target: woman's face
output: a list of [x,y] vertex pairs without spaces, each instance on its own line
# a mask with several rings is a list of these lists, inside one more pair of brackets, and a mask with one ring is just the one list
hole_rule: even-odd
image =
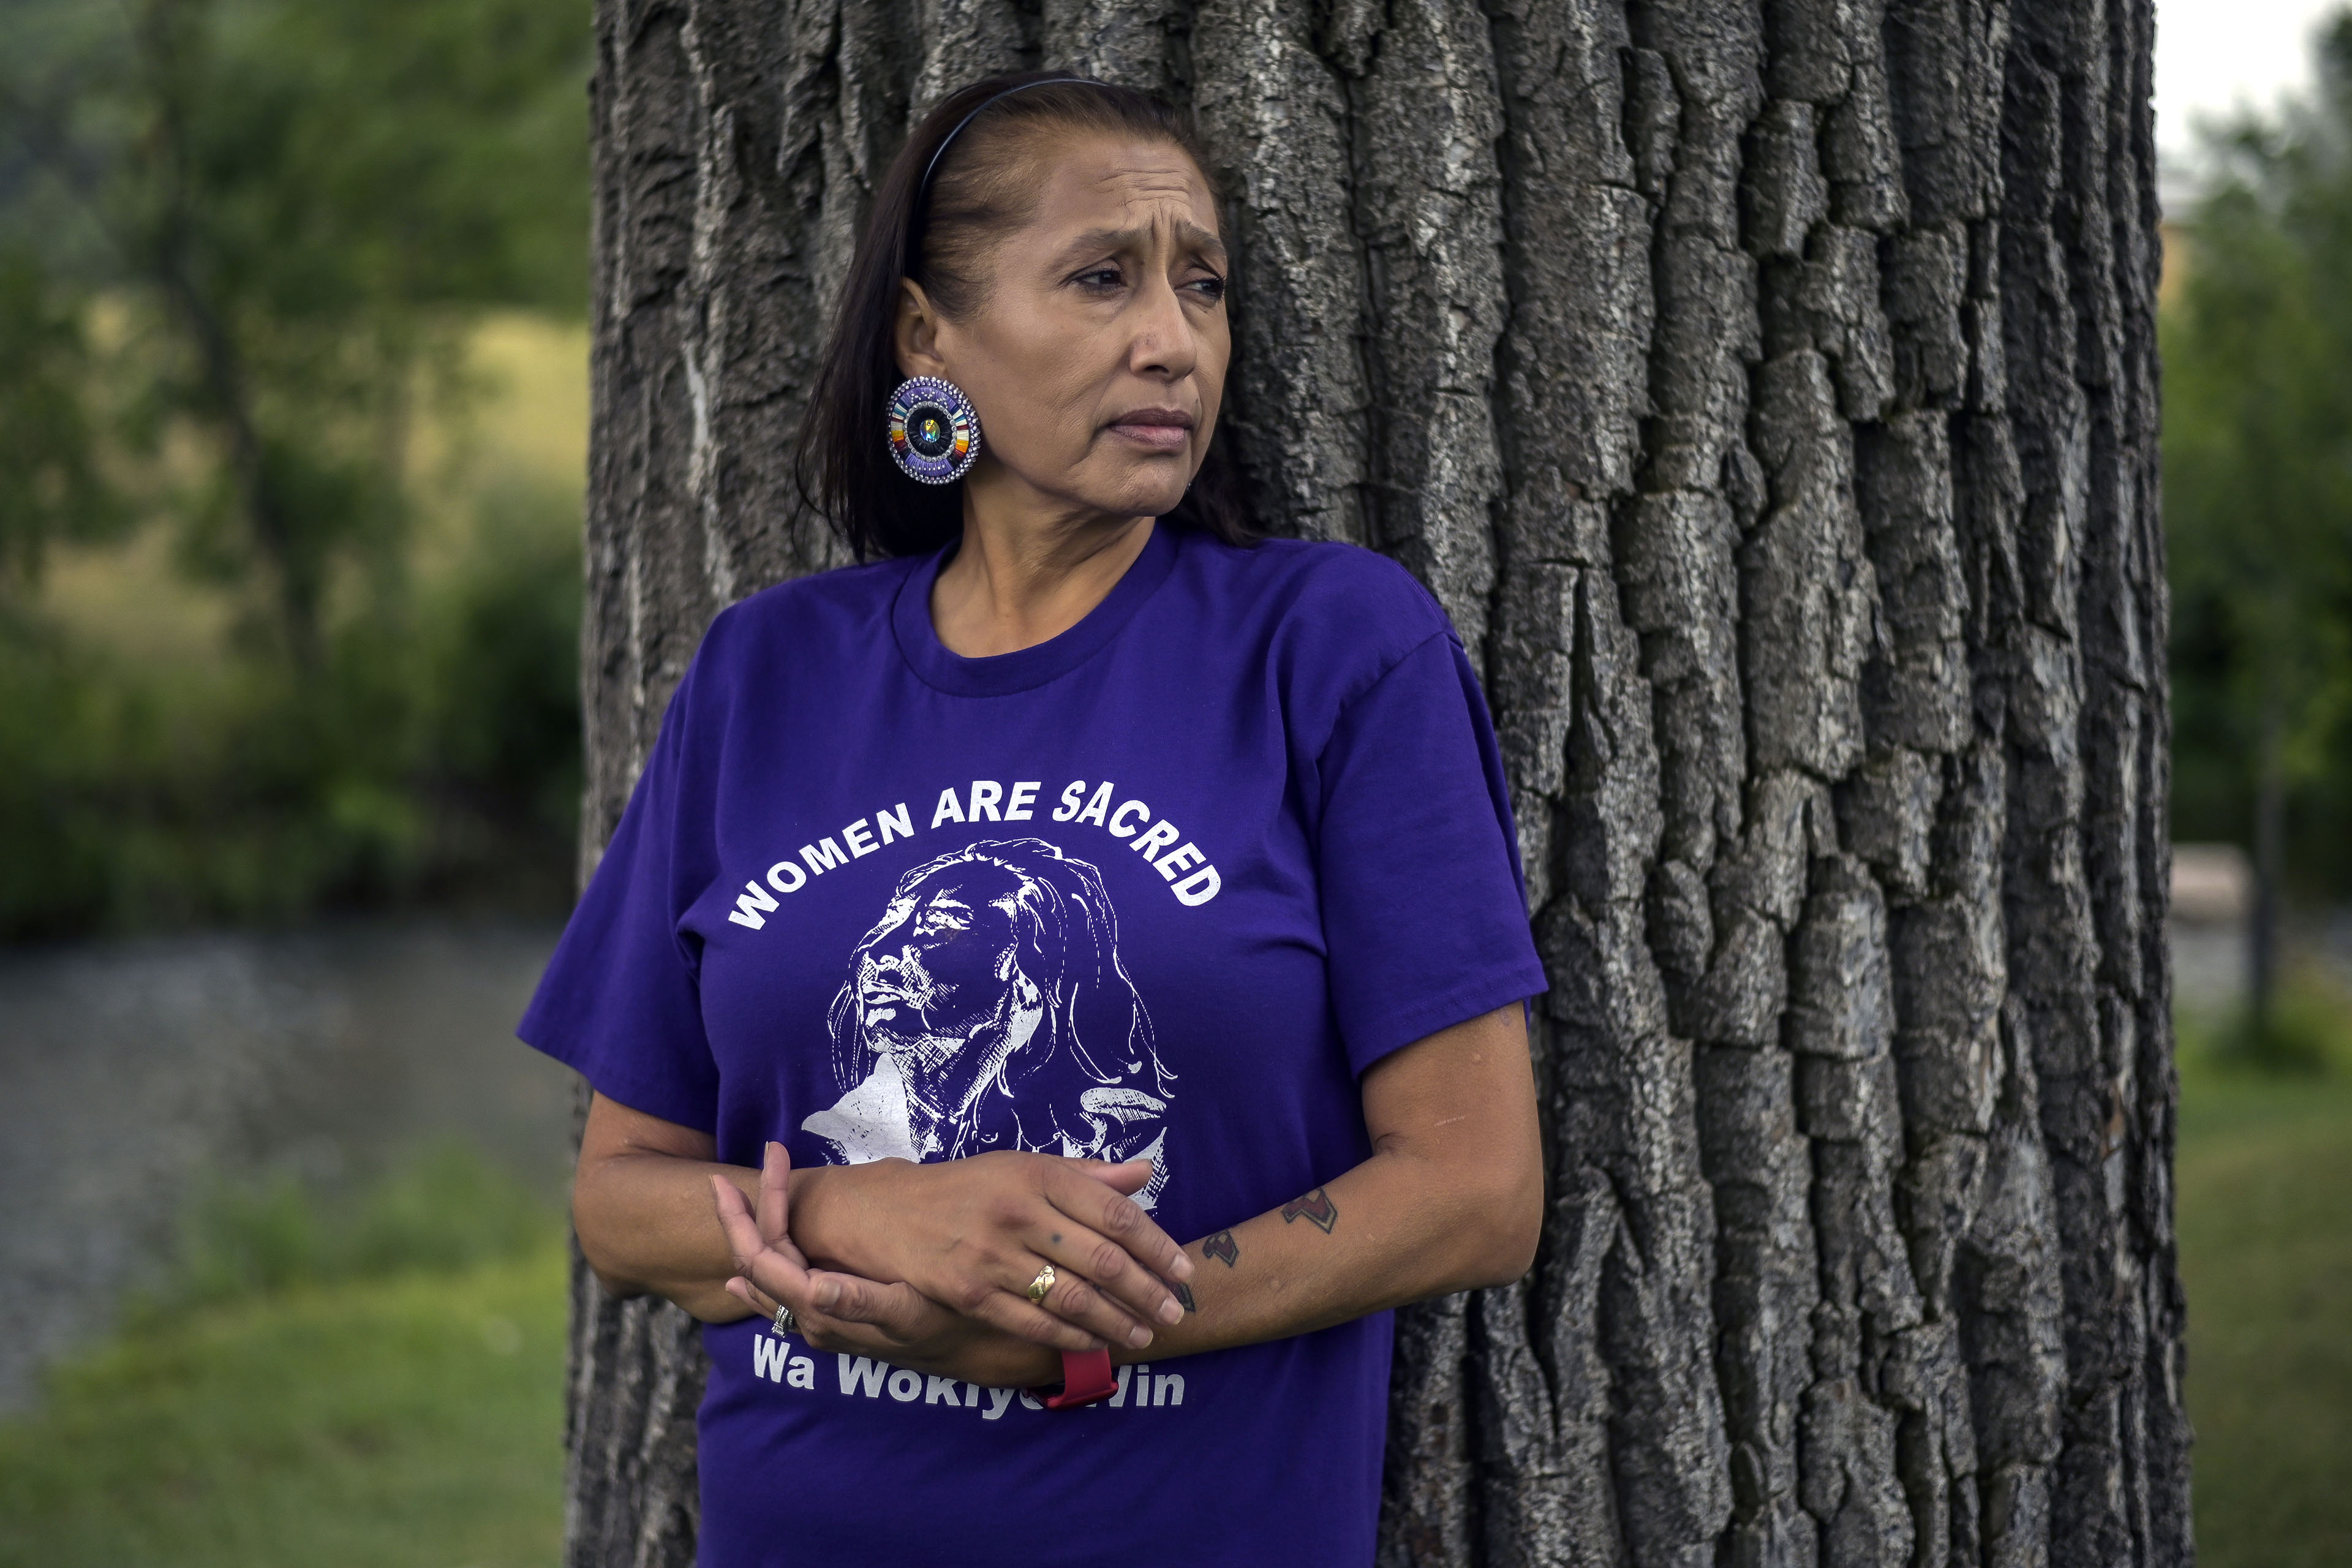
[[1013,913],[1018,879],[999,866],[966,865],[948,868],[919,887],[862,945],[854,957],[853,974],[863,1036],[876,1050],[911,1055],[936,1070],[1000,1015],[1017,960]]
[[1041,187],[1033,220],[998,239],[982,264],[991,280],[980,307],[960,321],[940,316],[909,284],[898,340],[905,374],[940,375],[964,389],[981,417],[983,449],[967,483],[977,491],[996,487],[1076,510],[1122,517],[1162,515],[1175,507],[1203,458],[1218,412],[1231,343],[1223,300],[1226,262],[1209,186],[1187,153],[1171,143],[1065,132],[1030,150]]

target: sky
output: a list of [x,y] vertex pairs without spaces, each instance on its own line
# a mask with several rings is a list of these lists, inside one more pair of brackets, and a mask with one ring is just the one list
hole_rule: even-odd
[[2315,25],[2346,0],[2157,0],[2156,100],[2159,147],[2168,161],[2180,159],[2191,150],[2190,121],[2199,112],[2225,114],[2240,102],[2268,110],[2283,89],[2299,89],[2309,82],[2308,36]]

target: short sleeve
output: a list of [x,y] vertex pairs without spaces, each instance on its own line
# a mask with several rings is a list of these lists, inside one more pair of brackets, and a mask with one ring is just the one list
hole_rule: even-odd
[[709,782],[693,763],[690,671],[667,709],[659,735],[608,847],[566,929],[517,1030],[521,1040],[579,1070],[598,1092],[635,1110],[700,1131],[717,1131],[719,1079],[701,1015],[696,957],[678,934],[681,918],[713,877]]
[[1530,932],[1507,791],[1486,703],[1464,649],[1449,631],[1423,641],[1342,710],[1318,768],[1322,799],[1316,846],[1332,1003],[1351,1068],[1359,1076],[1387,1054],[1445,1028],[1543,992],[1548,985]]

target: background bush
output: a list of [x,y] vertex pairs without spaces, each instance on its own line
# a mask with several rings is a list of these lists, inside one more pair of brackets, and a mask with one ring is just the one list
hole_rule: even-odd
[[[475,364],[485,323],[530,311],[582,356],[587,190],[584,94],[590,44],[586,0],[0,0],[0,940],[295,917],[318,909],[425,901],[559,910],[570,888],[577,783],[578,467],[551,473],[483,439],[478,414],[499,396]],[[67,613],[51,579],[96,558],[121,562],[150,592],[100,617]]]

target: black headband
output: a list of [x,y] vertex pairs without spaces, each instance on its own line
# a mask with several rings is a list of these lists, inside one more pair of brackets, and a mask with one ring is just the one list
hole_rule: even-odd
[[982,112],[1003,98],[1032,88],[1066,83],[1101,86],[1108,85],[1088,78],[1067,76],[1024,82],[1002,89],[984,100],[967,113],[941,141],[929,160],[917,194],[916,206],[919,214],[925,205],[933,176],[944,154],[965,128]]

